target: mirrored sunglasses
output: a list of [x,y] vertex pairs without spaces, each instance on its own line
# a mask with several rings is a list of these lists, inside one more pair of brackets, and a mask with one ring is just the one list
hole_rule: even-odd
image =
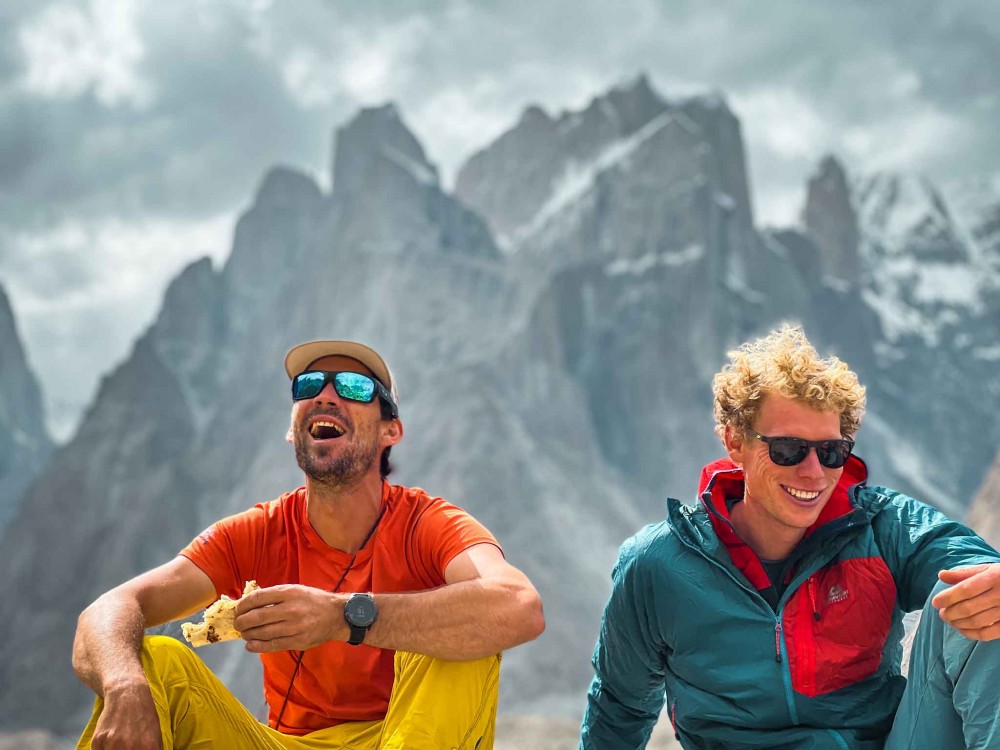
[[398,418],[398,408],[389,391],[377,380],[361,373],[346,371],[335,372],[329,371],[309,370],[298,374],[293,378],[291,386],[293,400],[302,400],[317,397],[328,383],[332,382],[336,393],[342,398],[361,403],[371,403],[377,394],[390,406],[393,418]]

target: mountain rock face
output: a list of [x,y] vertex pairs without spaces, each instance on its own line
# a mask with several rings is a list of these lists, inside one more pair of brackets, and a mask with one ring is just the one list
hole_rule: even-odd
[[[698,193],[702,200],[718,201],[721,209],[734,212],[742,229],[750,229],[752,218],[739,124],[720,98],[708,97],[671,105],[656,94],[645,77],[594,99],[584,111],[564,113],[555,121],[539,107],[529,107],[516,127],[473,156],[458,172],[455,195],[486,218],[491,228],[507,249],[548,244],[540,235],[565,234],[564,224],[586,214],[599,225],[606,221],[628,223],[639,219],[647,227],[652,221],[669,232],[673,223],[687,224],[696,220],[694,215],[639,216],[606,210],[600,202],[611,187],[600,183],[617,172],[634,171],[664,186],[671,184],[687,195]],[[638,193],[647,185],[630,185],[631,193],[617,195],[617,202],[627,207],[648,205],[647,199]],[[582,249],[597,250],[611,239],[606,228],[600,226]],[[612,256],[644,255],[649,248],[607,251]],[[651,153],[660,162],[646,165],[641,160]],[[576,260],[559,257],[552,262]],[[668,171],[660,176],[658,166]]]
[[809,180],[805,207],[803,213],[803,223],[807,231],[818,243],[822,274],[855,286],[860,282],[861,264],[858,252],[859,235],[857,220],[843,168],[834,157],[825,157],[820,165],[819,172]]
[[[618,544],[644,523],[661,520],[667,493],[692,502],[701,465],[722,453],[712,430],[710,382],[729,349],[787,319],[800,321],[819,348],[842,355],[870,386],[870,413],[858,444],[873,478],[962,513],[999,441],[993,414],[998,405],[996,288],[983,275],[998,265],[989,224],[955,217],[937,194],[891,177],[853,183],[835,163],[825,161],[808,196],[805,227],[760,233],[754,229],[739,122],[719,96],[668,103],[642,78],[597,98],[583,111],[551,117],[537,107],[461,169],[454,197],[442,190],[433,166],[392,105],[363,111],[337,132],[332,194],[324,195],[308,177],[283,167],[269,171],[235,231],[232,253],[222,269],[194,262],[168,288],[160,314],[125,364],[107,377],[79,432],[27,492],[25,508],[0,544],[0,559],[12,593],[0,605],[11,636],[0,640],[0,727],[78,732],[89,709],[89,694],[74,681],[68,658],[76,614],[103,590],[172,556],[209,523],[301,484],[291,447],[283,441],[290,407],[282,360],[290,345],[312,338],[353,338],[372,344],[389,360],[399,383],[406,438],[394,451],[394,481],[421,486],[466,507],[495,532],[511,562],[530,576],[544,598],[548,625],[542,639],[504,655],[502,711],[579,716],[591,673],[589,662]],[[236,647],[216,646],[201,654],[252,710],[260,711],[260,664]],[[962,294],[937,282],[951,277],[967,283]]]
[[538,106],[529,107],[516,127],[499,138],[494,144],[473,156],[457,175],[456,195],[488,219],[495,234],[505,236],[528,223],[548,198],[559,193],[560,183],[570,181],[586,170],[586,165],[615,142],[630,136],[665,110],[665,105],[651,89],[647,79],[643,76],[628,90],[616,90],[594,99],[587,109],[579,113],[565,113],[555,120]]
[[894,471],[908,478],[915,493],[957,514],[969,505],[982,477],[983,468],[990,465],[1000,441],[1000,426],[994,411],[998,391],[997,365],[1000,360],[1000,309],[997,298],[1000,270],[994,251],[974,239],[982,228],[962,220],[950,210],[944,196],[925,180],[878,174],[858,181],[854,189],[866,271],[861,293],[864,302],[877,316],[880,333],[873,341],[876,369],[869,381],[877,418],[869,421],[870,432],[887,432],[885,446],[895,442],[898,449],[886,456]]
[[16,326],[13,311],[4,290],[0,286],[0,535],[19,508],[25,491],[46,463],[52,451],[52,443],[45,427],[41,394],[38,382],[29,368]]

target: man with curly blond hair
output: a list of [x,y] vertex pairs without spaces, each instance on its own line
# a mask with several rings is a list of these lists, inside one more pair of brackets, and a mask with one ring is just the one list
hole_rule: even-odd
[[[971,530],[921,502],[884,487],[867,487],[867,468],[852,450],[865,410],[865,390],[849,367],[837,358],[821,358],[801,329],[787,325],[736,350],[713,383],[716,430],[729,456],[702,469],[700,506],[688,507],[669,499],[667,520],[645,528],[622,546],[593,659],[595,671],[579,747],[592,750],[644,747],[665,703],[678,740],[686,749],[832,750],[1000,748],[1000,555]],[[912,653],[908,681],[901,673],[903,613],[924,610]]]

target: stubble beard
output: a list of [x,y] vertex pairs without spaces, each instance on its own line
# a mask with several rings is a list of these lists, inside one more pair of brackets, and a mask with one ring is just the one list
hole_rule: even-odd
[[[296,432],[294,444],[297,463],[302,471],[314,481],[332,488],[344,488],[355,484],[370,471],[378,457],[378,446],[376,441],[352,440],[341,454],[335,458],[330,458],[327,447],[310,442],[309,436],[300,430]],[[345,436],[333,443],[349,439]]]

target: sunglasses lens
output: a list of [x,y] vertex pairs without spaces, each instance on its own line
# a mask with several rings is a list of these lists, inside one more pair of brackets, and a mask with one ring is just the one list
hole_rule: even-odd
[[853,447],[851,443],[845,440],[839,440],[835,441],[831,441],[817,447],[817,456],[821,464],[827,468],[840,468],[845,464],[851,453]]
[[779,437],[770,439],[768,447],[770,459],[776,464],[783,466],[791,466],[800,463],[807,455],[809,447],[804,440],[792,437]]
[[318,371],[309,371],[298,374],[292,381],[292,394],[293,400],[300,400],[309,398],[313,398],[321,392],[326,382],[326,376],[324,372]]
[[340,397],[358,402],[369,403],[373,400],[376,385],[372,379],[360,373],[341,372],[336,374],[334,381],[335,389]]

